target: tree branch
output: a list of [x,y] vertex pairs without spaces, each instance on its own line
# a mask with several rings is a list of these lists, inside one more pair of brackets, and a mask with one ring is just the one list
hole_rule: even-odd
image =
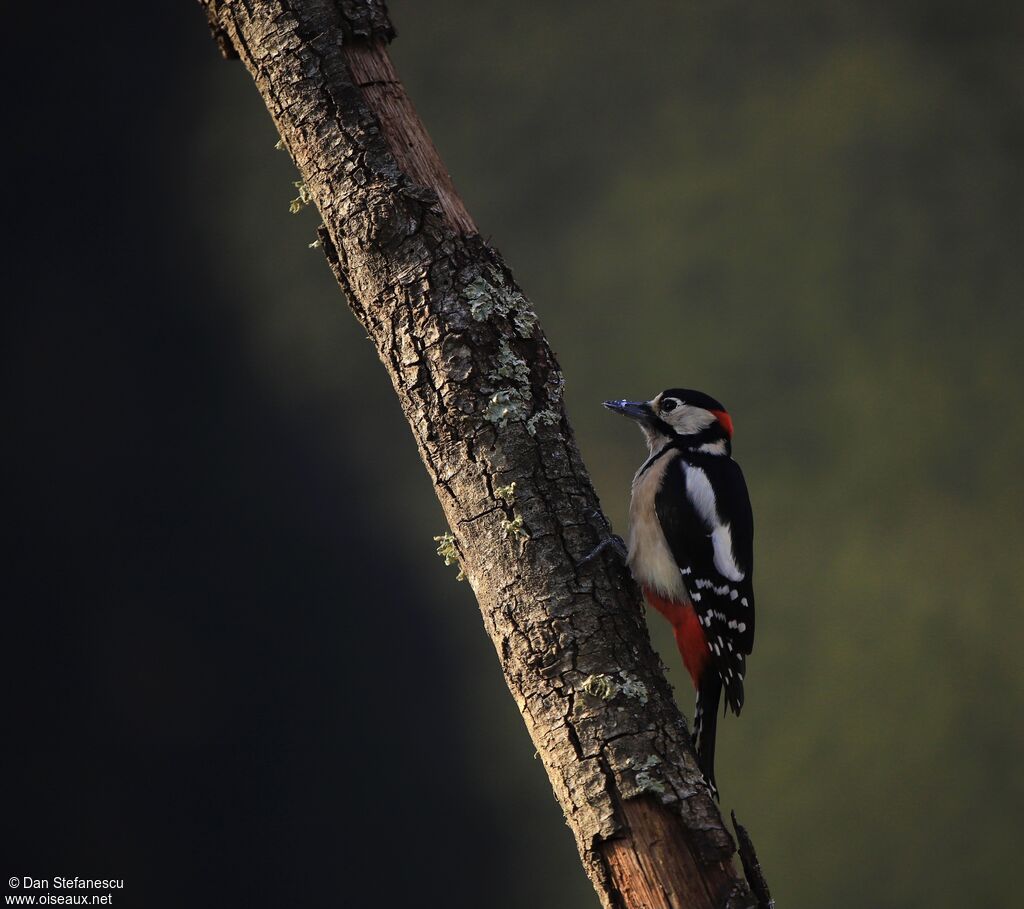
[[607,907],[756,907],[757,901],[731,861],[735,847],[694,761],[686,728],[648,639],[639,593],[620,558],[605,557],[577,569],[580,558],[611,533],[580,457],[562,405],[563,377],[531,307],[498,254],[481,239],[394,70],[385,45],[395,34],[380,0],[201,0],[223,52],[239,56],[252,76],[323,220],[320,236],[331,267],[387,369],[453,533],[447,545],[472,585],[507,680],[577,842],[584,867]]

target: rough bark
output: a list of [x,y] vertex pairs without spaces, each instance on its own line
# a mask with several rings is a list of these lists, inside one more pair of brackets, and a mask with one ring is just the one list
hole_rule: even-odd
[[573,438],[562,404],[563,377],[532,309],[498,254],[482,240],[393,70],[385,47],[394,34],[382,2],[349,0],[202,0],[223,53],[240,57],[253,78],[324,222],[320,234],[329,263],[386,367],[450,525],[452,549],[473,588],[508,682],[576,841],[585,868],[606,907],[754,907],[758,902],[733,865],[734,845],[696,767],[685,725],[647,635],[639,593],[620,559],[612,554],[578,569],[579,559],[610,533]]

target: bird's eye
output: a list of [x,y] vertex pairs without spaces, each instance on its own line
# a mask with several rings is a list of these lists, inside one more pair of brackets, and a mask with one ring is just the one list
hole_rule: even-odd
[[661,403],[661,410],[664,412],[668,412],[674,410],[679,402],[675,399],[670,398]]

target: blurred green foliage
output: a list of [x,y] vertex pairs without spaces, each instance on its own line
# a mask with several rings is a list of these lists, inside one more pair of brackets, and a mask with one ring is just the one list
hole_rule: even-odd
[[[701,388],[726,402],[737,424],[736,452],[752,489],[757,526],[759,628],[744,716],[720,727],[722,801],[750,827],[780,905],[847,907],[1009,906],[1007,874],[1021,840],[1024,811],[1024,661],[1021,472],[1024,312],[1024,78],[1020,4],[835,2],[739,3],[483,2],[393,3],[396,63],[473,214],[516,272],[562,358],[570,412],[595,483],[619,531],[624,531],[629,479],[643,452],[640,436],[597,406],[605,397],[648,396],[672,384]],[[465,691],[466,740],[442,745],[475,751],[479,776],[464,783],[492,806],[510,835],[495,861],[493,906],[593,906],[594,899],[475,614],[470,594],[436,558],[431,538],[446,529],[386,379],[315,250],[315,212],[287,216],[295,175],[245,74],[211,64],[210,91],[192,138],[197,192],[213,201],[196,220],[208,250],[230,263],[226,279],[242,287],[238,329],[250,335],[252,356],[283,408],[337,427],[336,444],[380,492],[379,533],[425,581],[421,608],[449,627]],[[692,695],[666,629],[653,620],[651,629],[688,714]],[[338,415],[359,413],[360,433]]]

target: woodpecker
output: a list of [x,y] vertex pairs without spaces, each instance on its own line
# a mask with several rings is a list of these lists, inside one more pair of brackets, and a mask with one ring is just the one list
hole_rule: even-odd
[[731,458],[733,423],[727,411],[718,401],[699,391],[672,388],[645,402],[607,401],[604,406],[637,422],[647,441],[649,453],[632,482],[627,563],[647,602],[672,624],[677,644],[697,693],[693,727],[699,766],[715,798],[718,794],[713,770],[718,709],[723,692],[726,706],[739,716],[744,701],[745,658],[752,652],[754,629],[753,556],[753,518],[746,485],[739,465]]

